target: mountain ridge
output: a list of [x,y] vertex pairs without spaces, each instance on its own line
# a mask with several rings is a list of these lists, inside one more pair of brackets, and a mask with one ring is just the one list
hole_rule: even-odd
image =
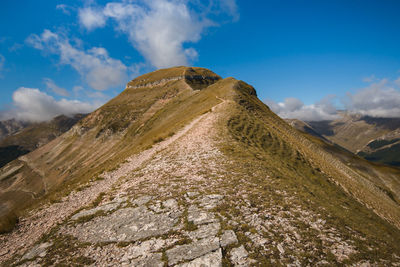
[[[154,72],[135,79],[120,95],[86,117],[64,134],[46,145],[0,169],[1,198],[9,189],[17,190],[24,176],[34,172],[46,187],[37,185],[36,192],[41,199],[26,214],[22,213],[19,230],[0,236],[0,259],[6,263],[69,264],[74,263],[151,265],[220,264],[330,264],[395,263],[399,258],[400,222],[400,183],[398,174],[389,169],[364,169],[345,164],[332,153],[324,149],[324,144],[298,132],[280,118],[258,99],[254,88],[242,81],[231,78],[221,78],[205,69],[178,67]],[[191,72],[196,79],[167,79],[187,71]],[[144,78],[148,87],[132,87],[143,83]],[[153,83],[162,77],[163,83]]]

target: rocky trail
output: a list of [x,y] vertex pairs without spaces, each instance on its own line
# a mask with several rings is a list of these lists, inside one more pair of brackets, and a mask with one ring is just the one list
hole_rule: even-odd
[[[278,265],[297,266],[331,266],[332,261],[340,264],[358,253],[354,239],[358,234],[349,229],[353,236],[345,235],[327,223],[320,214],[297,204],[295,195],[290,195],[282,190],[271,191],[269,200],[260,205],[254,205],[254,197],[261,186],[246,177],[252,175],[234,172],[234,163],[221,152],[218,145],[221,140],[216,129],[226,102],[222,102],[209,112],[202,115],[173,136],[130,158],[116,170],[103,175],[103,180],[93,182],[80,191],[75,191],[58,203],[50,204],[39,210],[32,211],[30,216],[21,220],[16,231],[0,237],[0,254],[3,265],[32,266],[52,265],[133,266],[274,266]],[[385,264],[384,260],[376,263],[360,260],[356,265]],[[274,180],[267,175],[264,182],[273,184]]]

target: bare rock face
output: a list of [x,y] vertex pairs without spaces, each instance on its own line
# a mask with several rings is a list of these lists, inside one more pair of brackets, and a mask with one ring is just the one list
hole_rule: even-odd
[[218,251],[212,252],[211,252],[205,255],[194,260],[189,262],[176,265],[178,267],[197,267],[201,266],[218,267],[222,267],[222,254],[221,249],[216,250]]
[[46,251],[51,245],[52,247],[52,243],[45,242],[35,246],[22,257],[22,260],[31,260],[37,257],[41,257],[42,258],[46,256]]
[[164,234],[178,227],[174,227],[178,223],[181,212],[162,213],[158,214],[151,211],[146,206],[141,206],[134,208],[123,208],[107,216],[101,216],[90,221],[72,230],[71,234],[75,236],[82,241],[87,242],[123,242],[134,241]]
[[219,239],[216,237],[212,237],[204,239],[199,241],[184,245],[175,247],[171,249],[166,251],[166,256],[167,254],[169,264],[172,265],[185,260],[192,260],[202,256],[218,249],[219,249]]
[[248,254],[248,253],[242,244],[240,247],[232,249],[230,258],[232,262],[233,262],[235,266],[249,266],[249,264],[247,260]]

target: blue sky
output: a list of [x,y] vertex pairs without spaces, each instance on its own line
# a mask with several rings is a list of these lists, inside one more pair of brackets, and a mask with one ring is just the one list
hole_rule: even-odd
[[177,65],[194,65],[208,68],[224,77],[232,76],[247,82],[255,87],[260,98],[282,117],[295,117],[306,120],[334,119],[337,108],[344,108],[367,115],[391,117],[400,115],[400,15],[400,2],[359,0],[345,1],[285,1],[281,0],[261,1],[227,0],[201,1],[174,0],[136,1],[123,0],[105,1],[31,0],[17,1],[5,0],[0,2],[0,99],[1,119],[15,117],[20,119],[45,120],[59,113],[89,112],[122,91],[128,81],[139,75],[159,68]]

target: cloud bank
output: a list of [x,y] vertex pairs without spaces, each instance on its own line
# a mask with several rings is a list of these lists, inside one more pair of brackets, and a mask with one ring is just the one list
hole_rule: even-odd
[[90,31],[100,27],[104,27],[109,19],[113,21],[117,31],[126,34],[131,43],[144,57],[150,64],[158,68],[162,68],[180,65],[186,65],[198,57],[198,52],[192,47],[186,47],[186,43],[194,43],[200,40],[203,33],[206,28],[218,25],[207,17],[211,14],[225,14],[232,18],[232,20],[237,20],[239,16],[237,6],[235,0],[230,0],[210,1],[209,6],[200,6],[200,2],[195,1],[190,4],[189,1],[181,0],[161,0],[147,1],[141,0],[133,2],[127,1],[111,2],[102,7],[87,7],[79,9],[78,15],[81,26]]
[[[379,80],[372,75],[373,79],[364,79],[365,82],[371,82],[368,87],[360,89],[353,94],[349,92],[341,101],[342,106],[349,112],[366,116],[387,118],[400,117],[400,78],[393,81],[386,79]],[[278,115],[283,118],[299,119],[305,121],[310,121],[333,120],[338,118],[337,111],[337,107],[332,103],[337,97],[329,96],[314,104],[310,105],[306,105],[300,100],[296,98],[286,98],[284,102],[277,103],[271,100],[266,100],[265,103]]]
[[348,111],[374,117],[400,117],[400,84],[398,83],[399,79],[391,82],[387,79],[384,79],[372,84],[366,88],[360,90],[354,94],[348,93],[347,97],[345,101],[345,106]]
[[332,98],[328,97],[314,104],[309,105],[305,105],[302,101],[296,98],[286,98],[284,102],[277,103],[271,100],[267,100],[265,101],[272,111],[282,118],[294,118],[305,121],[310,121],[333,120],[338,118],[336,109],[332,103]]
[[32,34],[27,38],[26,42],[33,47],[46,53],[54,54],[59,56],[60,64],[69,65],[76,70],[93,89],[100,90],[105,90],[109,88],[123,84],[127,79],[127,74],[128,68],[119,60],[110,57],[106,49],[99,47],[95,47],[85,50],[72,45],[69,39],[46,29],[41,35]]
[[43,92],[38,89],[32,88],[20,87],[14,92],[12,97],[13,101],[13,108],[0,114],[1,120],[4,120],[13,118],[24,121],[47,121],[59,115],[73,115],[79,113],[88,113],[100,106],[100,103],[87,103],[76,100],[70,100],[62,99],[58,101],[51,96]]

